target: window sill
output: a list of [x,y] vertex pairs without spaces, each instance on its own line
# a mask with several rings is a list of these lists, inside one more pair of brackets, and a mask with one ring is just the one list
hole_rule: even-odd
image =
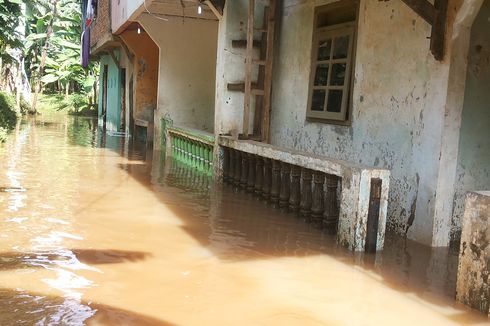
[[349,127],[353,126],[352,125],[352,121],[350,120],[334,120],[321,118],[307,117],[306,118],[306,122],[311,123],[318,123],[334,125]]

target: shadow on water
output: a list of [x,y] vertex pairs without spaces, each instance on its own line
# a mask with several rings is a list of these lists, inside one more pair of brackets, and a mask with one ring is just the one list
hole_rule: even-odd
[[[123,138],[104,135],[92,124],[83,119],[76,122],[67,136],[74,145],[106,148],[128,159],[128,163],[120,164],[119,168],[127,173],[150,191],[183,222],[182,229],[221,260],[236,261],[285,257],[300,257],[312,255],[327,255],[346,264],[355,266],[368,273],[374,273],[380,281],[397,291],[416,294],[424,300],[440,306],[447,305],[432,295],[454,299],[458,259],[457,252],[444,248],[429,248],[393,234],[387,234],[384,251],[376,254],[356,254],[337,246],[335,237],[315,228],[293,215],[280,212],[266,203],[240,191],[236,187],[214,183],[211,177],[170,157],[158,156],[153,157],[153,152],[143,143],[128,141]],[[113,263],[146,259],[145,252],[130,256],[107,253],[97,255],[74,251],[73,255],[82,261],[96,264]],[[97,311],[96,317],[105,318],[116,318],[129,312],[105,306],[97,306],[79,303],[82,310]],[[113,324],[136,325],[167,325],[163,322],[148,320],[143,316],[136,316],[138,323],[118,323],[118,319],[109,320]],[[462,310],[461,314],[448,317],[458,322],[474,323],[483,321]],[[16,294],[2,295],[1,300],[15,299]],[[60,301],[65,299],[49,297],[45,300]],[[47,260],[59,259],[48,255]]]
[[[382,276],[384,282],[397,290],[421,294],[432,294],[451,298],[455,296],[458,259],[457,252],[447,248],[432,248],[424,246],[395,234],[387,234],[384,251],[374,254],[353,253],[337,245],[335,236],[326,233],[304,222],[293,214],[283,213],[264,202],[229,185],[216,185],[209,176],[175,159],[162,157],[155,160],[150,155],[146,160],[146,164],[132,164],[121,166],[136,179],[155,192],[164,192],[165,196],[157,195],[165,203],[172,194],[182,205],[166,205],[184,222],[183,229],[220,259],[234,261],[266,258],[271,257],[298,257],[312,255],[329,255],[344,263],[357,266]],[[151,164],[155,165],[152,171],[153,179],[148,175]],[[203,224],[208,229],[203,233]]]
[[[336,236],[315,228],[293,214],[281,212],[267,203],[232,186],[224,184],[215,184],[211,177],[171,157],[152,157],[152,153],[147,153],[144,164],[132,164],[121,166],[137,180],[151,190],[184,222],[183,229],[203,246],[212,251],[215,256],[223,260],[237,261],[286,257],[301,257],[313,255],[327,255],[346,264],[360,268],[367,273],[374,273],[382,283],[397,291],[416,295],[425,301],[437,306],[458,306],[457,302],[442,299],[454,300],[456,291],[456,282],[458,263],[458,251],[451,248],[431,248],[407,239],[397,234],[387,232],[384,251],[374,254],[350,252],[336,243]],[[453,321],[466,324],[481,323],[487,319],[462,308],[459,313],[447,317]],[[180,205],[169,205],[168,197],[174,195]],[[207,226],[207,231],[203,232],[203,225]]]
[[34,268],[49,267],[55,265],[64,265],[76,264],[79,262],[92,265],[101,264],[113,264],[129,262],[133,263],[145,260],[151,256],[149,253],[136,251],[92,249],[60,249],[56,250],[31,252],[12,252],[0,253],[0,271],[27,268]]
[[1,325],[110,325],[141,326],[165,326],[174,324],[153,317],[144,315],[120,308],[92,302],[85,302],[74,298],[59,296],[39,294],[18,289],[4,289],[0,288],[0,317]]

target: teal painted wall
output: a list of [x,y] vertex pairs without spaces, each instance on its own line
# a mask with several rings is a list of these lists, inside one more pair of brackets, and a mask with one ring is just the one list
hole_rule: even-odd
[[[104,76],[104,66],[108,65],[107,92],[107,108],[106,129],[109,131],[120,131],[121,121],[121,109],[122,105],[121,90],[120,83],[121,85],[121,72],[112,59],[110,55],[103,55],[100,60],[99,97],[98,109],[99,115],[99,123],[101,126],[103,122],[102,117],[102,106],[104,95],[105,97],[103,84]],[[119,59],[120,55],[119,51],[115,51],[116,58]]]

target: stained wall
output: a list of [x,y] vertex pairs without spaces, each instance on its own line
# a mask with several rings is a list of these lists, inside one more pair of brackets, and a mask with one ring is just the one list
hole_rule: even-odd
[[215,86],[218,21],[211,20],[186,19],[175,17],[168,17],[168,21],[162,21],[144,14],[139,21],[159,48],[158,95],[157,109],[155,113],[155,147],[159,148],[159,133],[160,121],[162,117],[172,120],[174,124],[178,126],[213,132],[214,126]]
[[133,28],[124,32],[120,35],[134,56],[132,59],[133,69],[133,80],[134,84],[133,93],[133,118],[148,121],[153,121],[153,116],[157,105],[157,101],[159,62],[159,50],[157,46],[142,27],[139,34],[137,29]]
[[465,194],[469,191],[482,191],[490,189],[490,2],[486,0],[481,8],[472,28],[468,60],[468,65],[462,117],[456,180],[456,189],[453,219],[453,232],[459,231],[462,217],[464,213]]
[[[283,0],[278,22],[276,54],[275,58],[271,116],[271,144],[296,149],[351,162],[391,169],[388,217],[389,227],[419,242],[434,246],[447,246],[450,241],[452,209],[453,205],[459,133],[464,85],[460,80],[465,76],[468,35],[468,24],[481,4],[481,0],[451,1],[449,6],[447,38],[444,61],[436,61],[430,51],[431,26],[401,1],[359,1],[357,40],[352,85],[351,116],[349,125],[339,125],[307,120],[306,115],[310,72],[314,7],[337,2],[333,0]],[[227,2],[223,19],[220,24],[218,48],[216,122],[217,133],[237,134],[241,132],[243,117],[243,94],[226,90],[226,84],[244,80],[244,52],[231,47],[231,40],[245,38],[248,1]]]

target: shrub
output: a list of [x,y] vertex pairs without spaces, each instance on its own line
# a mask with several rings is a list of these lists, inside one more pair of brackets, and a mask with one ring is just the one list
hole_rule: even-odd
[[22,96],[21,95],[20,104],[20,109],[22,114],[24,115],[29,113],[30,112],[31,112],[32,107],[30,103],[26,101],[24,97]]
[[0,128],[0,143],[5,142],[7,138],[8,132],[8,130],[1,127]]
[[15,126],[17,119],[15,108],[16,105],[15,100],[12,96],[4,92],[0,92],[0,129],[2,129],[0,132],[0,139],[4,142],[6,135],[7,131],[11,129]]
[[85,116],[96,115],[98,110],[94,110],[93,105],[90,105],[88,96],[83,94],[71,94],[64,102],[64,107],[69,108],[69,113],[75,115],[80,115]]

